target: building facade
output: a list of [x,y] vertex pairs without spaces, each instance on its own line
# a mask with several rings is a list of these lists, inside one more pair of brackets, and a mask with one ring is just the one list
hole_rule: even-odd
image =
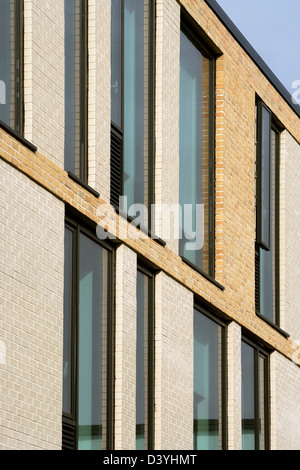
[[0,449],[175,450],[300,449],[300,312],[298,298],[300,290],[300,201],[300,111],[285,90],[214,0],[2,0],[0,6],[0,308]]

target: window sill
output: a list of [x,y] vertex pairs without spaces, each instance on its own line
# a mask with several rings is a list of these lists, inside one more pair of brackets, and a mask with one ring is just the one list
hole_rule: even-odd
[[77,183],[92,194],[99,199],[100,195],[97,191],[92,188],[87,184],[85,183],[79,178],[71,172],[68,172],[68,177]]
[[119,215],[125,219],[134,226],[150,238],[157,242],[158,243],[162,246],[166,246],[166,242],[160,238],[152,232],[146,227],[138,223],[135,223],[135,219],[130,216],[125,212],[115,205],[113,205],[114,208]]
[[258,312],[256,310],[256,315],[262,320],[264,321],[273,328],[285,337],[288,338],[291,336],[270,320],[265,317]]
[[37,147],[32,144],[32,143],[28,141],[16,131],[8,125],[2,121],[0,121],[0,128],[4,130],[6,132],[11,136],[16,139],[23,145],[33,152],[35,153],[37,151]]
[[196,271],[201,275],[207,280],[223,291],[225,290],[225,287],[223,286],[219,283],[213,278],[206,273],[200,269],[195,265],[187,259],[185,257],[181,256],[182,261],[190,267]]

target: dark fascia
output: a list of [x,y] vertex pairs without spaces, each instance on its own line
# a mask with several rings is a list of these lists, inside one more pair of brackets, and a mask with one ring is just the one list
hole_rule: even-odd
[[288,91],[283,85],[277,77],[271,70],[261,57],[251,45],[232,21],[220,6],[216,0],[204,0],[207,4],[212,10],[228,30],[235,39],[245,51],[257,66],[270,82],[278,92],[284,99],[290,107],[296,114],[300,119],[300,105],[294,103],[291,95]]

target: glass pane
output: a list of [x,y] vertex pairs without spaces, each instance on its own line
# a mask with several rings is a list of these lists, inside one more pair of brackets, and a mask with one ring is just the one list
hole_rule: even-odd
[[265,363],[266,359],[264,357],[260,356],[259,357],[259,436],[260,450],[265,450],[266,445],[265,444],[265,388]]
[[271,120],[270,113],[262,106],[262,146],[261,153],[262,151],[261,160],[262,158],[261,165],[261,241],[267,246],[269,246],[270,240],[270,210],[271,212],[270,203],[270,194],[271,190],[270,183],[271,183],[270,178],[271,167],[270,154],[270,118]]
[[274,295],[275,291],[273,269],[274,269],[273,258],[273,250],[267,251],[260,249],[260,313],[265,317],[271,321],[274,321],[273,313],[274,311]]
[[65,262],[64,269],[64,329],[63,352],[63,413],[70,414],[74,411],[72,408],[72,332],[72,282],[73,263],[72,259],[73,245],[73,232],[66,228],[65,235]]
[[276,165],[277,141],[277,135],[273,130],[271,134],[272,149],[269,170],[271,175],[270,186],[269,214],[270,218],[270,240],[269,244],[270,250],[268,251],[260,248],[260,313],[271,321],[275,322],[276,298],[275,300],[276,290],[276,277],[278,274],[275,269],[276,263],[276,239],[277,235],[276,220],[276,211],[280,209],[276,206],[276,188],[275,179],[276,175],[275,171]]
[[149,296],[148,288],[149,278],[138,271],[137,280],[137,339],[136,362],[136,446],[137,450],[142,450],[147,448],[147,424],[148,420],[147,415],[148,373],[148,294]]
[[120,129],[122,126],[122,51],[122,2],[119,0],[112,0],[111,7],[111,83],[111,119]]
[[219,325],[196,310],[194,312],[194,449],[203,450],[217,450],[222,448],[222,378],[221,374],[222,366],[222,329]]
[[79,336],[78,359],[78,450],[97,450],[102,449],[105,437],[103,433],[105,426],[105,408],[104,404],[106,399],[106,371],[105,367],[106,359],[106,343],[107,285],[107,253],[104,249],[81,233],[80,239],[79,274]]
[[255,394],[254,371],[254,349],[243,341],[242,343],[242,446],[243,450],[255,450]]
[[65,169],[80,177],[80,115],[79,111],[80,103],[80,0],[65,0],[64,4],[65,24]]
[[[130,216],[136,216],[135,211],[130,207],[134,204],[141,204],[148,205],[147,195],[148,191],[146,183],[148,176],[147,160],[148,144],[148,135],[147,131],[148,121],[147,115],[149,111],[148,106],[148,95],[149,57],[148,50],[149,18],[148,14],[149,8],[149,1],[133,0],[124,0],[124,172],[123,176],[124,194],[127,198],[127,209]],[[144,223],[147,222],[145,214]]]
[[182,238],[180,242],[180,250],[182,255],[205,272],[209,272],[209,226],[210,222],[209,205],[209,182],[210,178],[209,161],[209,148],[210,132],[209,125],[210,87],[210,60],[203,56],[188,38],[181,31],[180,74],[180,203],[182,210]]
[[15,19],[14,2],[10,0],[1,0],[0,5],[0,87],[0,120],[4,122],[9,126],[14,127],[15,84],[15,48],[14,25]]

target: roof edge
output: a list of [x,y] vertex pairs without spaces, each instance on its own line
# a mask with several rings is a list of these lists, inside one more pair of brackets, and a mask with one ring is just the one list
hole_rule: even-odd
[[274,87],[287,103],[291,109],[295,112],[300,119],[300,105],[294,103],[292,96],[275,74],[274,74],[270,68],[245,37],[222,8],[217,2],[216,0],[204,0],[207,5],[211,8],[216,15],[236,40],[249,56]]

